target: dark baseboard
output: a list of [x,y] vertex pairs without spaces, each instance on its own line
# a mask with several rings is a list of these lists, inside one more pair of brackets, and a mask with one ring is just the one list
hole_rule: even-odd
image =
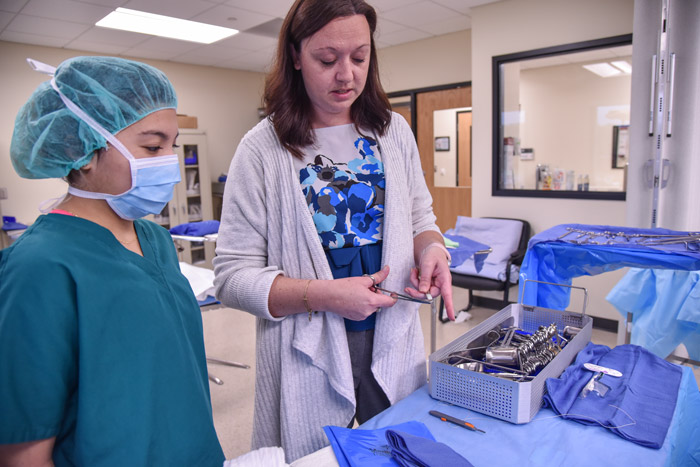
[[500,310],[506,307],[509,304],[507,303],[504,304],[504,300],[495,299],[483,296],[473,295],[473,306],[477,306],[496,310]]
[[607,318],[602,318],[593,316],[593,328],[602,330],[614,333],[618,333],[618,320],[609,319]]

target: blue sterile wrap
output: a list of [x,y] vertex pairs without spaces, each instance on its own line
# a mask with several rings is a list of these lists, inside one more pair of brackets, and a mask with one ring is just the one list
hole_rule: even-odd
[[525,279],[570,285],[572,278],[585,275],[594,275],[619,269],[625,267],[640,267],[662,269],[689,270],[700,270],[700,251],[687,248],[682,244],[644,246],[646,245],[617,243],[610,245],[573,244],[566,241],[576,240],[577,233],[571,233],[562,239],[558,239],[570,228],[600,232],[608,231],[631,234],[670,235],[687,235],[688,232],[676,231],[665,229],[642,229],[614,226],[570,224],[563,224],[551,228],[536,235],[530,240],[525,258],[520,270],[519,294],[524,304],[562,310],[566,309],[569,303],[570,292],[569,288],[531,282],[525,283]]
[[472,240],[467,237],[445,233],[443,236],[454,242],[458,243],[458,247],[449,249],[452,260],[452,265],[460,265],[473,256],[474,260],[475,268],[477,272],[481,271],[488,253],[477,254],[478,251],[489,250],[489,246],[485,244]]
[[413,435],[429,439],[434,441],[434,437],[423,423],[415,421],[410,421],[399,424],[372,430],[343,428],[335,426],[324,426],[324,432],[329,440],[340,467],[368,466],[375,467],[396,467],[396,463],[391,456],[391,447],[387,444],[386,431],[391,430],[396,430]]
[[210,234],[217,233],[219,229],[220,223],[218,220],[209,220],[207,221],[203,221],[181,224],[173,227],[169,230],[171,234],[193,236],[202,236]]
[[[544,397],[545,402],[557,413],[563,417],[584,424],[604,427],[623,438],[643,446],[659,449],[663,444],[675,410],[682,373],[681,368],[656,356],[642,347],[634,345],[622,345],[611,349],[606,346],[589,343],[578,355],[574,363],[558,378],[550,378],[546,380],[547,393]],[[611,388],[603,397],[592,391],[584,399],[580,396],[583,389],[595,373],[584,368],[584,363],[591,363],[622,372],[621,378],[604,374],[599,381]]]
[[625,318],[629,312],[633,314],[633,324],[630,343],[642,346],[658,356],[664,358],[672,353],[679,344],[684,344],[690,357],[695,360],[700,360],[700,271],[689,271],[642,269],[633,268],[617,283],[606,298]]
[[441,467],[445,466],[454,467],[474,467],[471,463],[448,446],[446,444],[435,441],[432,437],[428,438],[414,435],[396,430],[386,430],[386,438],[391,448],[391,454],[393,459],[402,467]]

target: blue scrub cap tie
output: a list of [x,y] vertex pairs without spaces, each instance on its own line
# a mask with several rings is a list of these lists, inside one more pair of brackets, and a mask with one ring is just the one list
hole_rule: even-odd
[[60,178],[88,163],[96,150],[106,147],[107,140],[98,127],[113,135],[156,111],[177,107],[177,98],[171,83],[161,71],[143,63],[115,57],[75,57],[61,63],[57,68],[29,59],[29,64],[36,70],[53,76],[52,81],[42,83],[20,110],[16,118],[10,150],[11,159],[16,172],[23,178]]

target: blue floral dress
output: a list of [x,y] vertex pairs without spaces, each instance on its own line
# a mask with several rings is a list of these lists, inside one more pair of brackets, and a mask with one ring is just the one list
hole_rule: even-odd
[[[381,247],[384,210],[385,177],[384,168],[376,141],[357,132],[353,123],[315,130],[316,145],[306,149],[304,160],[295,159],[295,165],[298,171],[300,183],[316,227],[321,243],[325,250],[335,278],[349,277],[375,272],[381,268]],[[374,328],[375,314],[361,322],[346,321],[346,329],[354,331]]]

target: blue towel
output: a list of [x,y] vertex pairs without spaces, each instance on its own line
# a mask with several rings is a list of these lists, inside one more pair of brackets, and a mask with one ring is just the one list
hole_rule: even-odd
[[13,230],[21,230],[29,228],[24,224],[16,222],[16,218],[11,216],[3,216],[2,230],[6,231]]
[[173,227],[169,230],[171,234],[193,236],[202,236],[210,234],[217,233],[219,229],[220,222],[216,220],[209,220],[207,221],[203,221],[181,224]]
[[[610,349],[606,346],[589,343],[578,355],[575,362],[557,379],[551,378],[546,381],[547,393],[544,397],[545,402],[565,418],[589,425],[603,426],[623,438],[643,446],[659,449],[663,444],[674,413],[682,372],[681,368],[658,357],[642,347],[634,345],[623,345]],[[599,382],[611,388],[603,397],[592,391],[586,398],[580,397],[581,391],[594,374],[582,366],[586,361],[622,372],[622,377],[603,375]]]
[[456,266],[460,265],[473,256],[474,258],[474,264],[476,272],[480,272],[483,267],[484,262],[489,253],[477,254],[475,253],[482,250],[488,250],[491,248],[487,245],[473,240],[467,237],[447,233],[443,236],[459,244],[458,248],[449,249],[452,260],[452,265]]
[[415,421],[410,421],[404,423],[374,430],[352,429],[333,426],[324,426],[324,432],[329,440],[340,467],[396,467],[397,463],[392,457],[391,448],[387,443],[386,430],[397,430],[433,440],[433,436],[423,423]]
[[430,439],[395,430],[386,430],[386,438],[391,448],[391,454],[395,461],[402,467],[473,467],[473,465],[447,445],[433,440],[431,435]]

